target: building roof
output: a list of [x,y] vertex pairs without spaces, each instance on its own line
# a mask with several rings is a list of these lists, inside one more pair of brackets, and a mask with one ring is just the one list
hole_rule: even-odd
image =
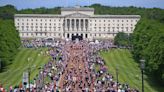
[[[45,17],[49,18],[62,17],[68,17],[68,15],[64,16],[62,15],[48,14],[15,14],[15,17]],[[88,17],[95,18],[139,18],[142,16],[138,15],[95,15],[89,16],[88,14]],[[71,13],[70,15],[72,15]],[[77,16],[76,15],[76,17],[77,17]]]
[[81,11],[94,11],[94,8],[82,7],[71,7],[69,8],[61,8],[61,11],[78,11],[76,10]]
[[16,14],[13,16],[18,17],[50,17],[48,18],[55,17],[65,17],[61,15],[51,14]]
[[138,15],[94,15],[90,17],[101,18],[140,18],[142,16]]

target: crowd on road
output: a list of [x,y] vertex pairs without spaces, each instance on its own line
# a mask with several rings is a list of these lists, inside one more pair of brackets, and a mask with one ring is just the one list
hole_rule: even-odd
[[[40,70],[38,74],[34,79],[32,83],[28,86],[29,82],[24,88],[24,83],[20,86],[13,87],[11,86],[9,90],[11,92],[30,92],[42,92],[139,92],[138,90],[131,88],[130,88],[128,84],[122,84],[117,81],[114,80],[113,75],[112,75],[108,72],[108,68],[105,64],[104,60],[100,57],[98,52],[101,50],[106,50],[106,51],[110,50],[113,46],[113,45],[112,41],[89,42],[85,41],[77,41],[79,40],[71,41],[62,41],[48,42],[45,40],[23,40],[22,42],[24,47],[31,48],[47,47],[49,49],[46,51],[41,51],[41,55],[42,54],[46,56],[50,56],[50,59],[48,63],[43,66],[39,68]],[[4,90],[2,86],[0,86],[0,90]],[[3,91],[1,92],[5,92],[7,91]]]

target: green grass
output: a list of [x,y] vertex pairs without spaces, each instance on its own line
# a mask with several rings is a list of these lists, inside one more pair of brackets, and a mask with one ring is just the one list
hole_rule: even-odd
[[[27,70],[29,66],[33,67],[31,69],[31,76],[30,78],[32,79],[38,74],[39,70],[38,68],[48,62],[49,58],[48,56],[38,55],[40,52],[40,50],[45,51],[46,49],[47,48],[37,49],[38,50],[33,49],[21,48],[13,61],[13,63],[7,66],[4,71],[0,73],[0,83],[2,83],[4,87],[9,87],[11,85],[13,86],[18,85],[20,84],[22,80],[23,72],[27,71]],[[30,61],[29,62],[28,64],[28,58],[30,57],[34,59]]]
[[[131,86],[130,87],[138,89],[141,91],[141,73],[139,67],[139,66],[134,60],[132,57],[131,53],[127,50],[123,49],[114,49],[112,50],[111,50],[107,52],[100,52],[101,57],[105,60],[107,67],[108,65],[108,70],[112,75],[113,73],[114,78],[116,78],[116,67],[118,67],[119,78],[119,82],[123,83],[127,83]],[[164,92],[164,87],[159,86],[159,85],[149,78],[145,75],[144,74],[145,82],[144,80],[145,86],[144,84],[145,88],[145,92]]]

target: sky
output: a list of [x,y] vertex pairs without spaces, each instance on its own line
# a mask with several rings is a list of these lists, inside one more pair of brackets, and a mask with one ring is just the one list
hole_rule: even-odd
[[154,7],[159,8],[163,8],[164,10],[164,0],[0,0],[0,6],[3,6],[9,4],[14,5],[17,9],[21,10],[19,9],[32,8],[37,8],[42,7],[51,8],[59,6],[62,7],[72,7],[76,5],[85,6],[97,3],[104,5],[111,6],[134,6],[139,7],[154,8]]

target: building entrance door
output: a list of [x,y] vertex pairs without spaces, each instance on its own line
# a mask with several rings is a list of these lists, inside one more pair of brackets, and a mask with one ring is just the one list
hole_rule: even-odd
[[72,34],[72,38],[71,36],[72,40],[77,40],[75,39],[82,40],[83,40],[83,34],[79,35],[77,34]]

